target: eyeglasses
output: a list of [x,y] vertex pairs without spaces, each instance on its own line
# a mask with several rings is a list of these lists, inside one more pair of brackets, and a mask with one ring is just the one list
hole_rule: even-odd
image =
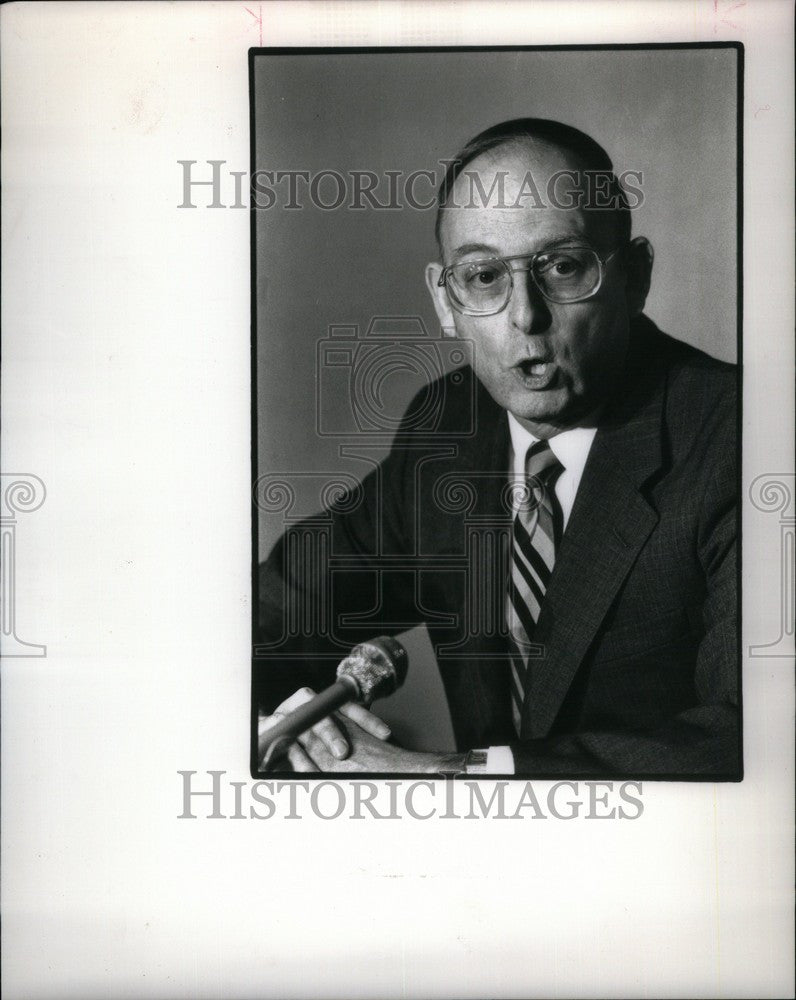
[[619,251],[619,247],[603,259],[591,248],[574,246],[545,250],[532,254],[467,261],[444,267],[437,285],[446,288],[450,302],[457,311],[466,315],[485,316],[497,314],[506,308],[513,292],[513,272],[529,271],[534,283],[544,298],[558,305],[583,301],[595,295],[602,284],[605,266]]

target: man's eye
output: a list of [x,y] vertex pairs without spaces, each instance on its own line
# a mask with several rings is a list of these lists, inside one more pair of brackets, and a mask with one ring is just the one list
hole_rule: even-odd
[[478,287],[487,287],[493,284],[499,278],[499,272],[494,268],[481,267],[466,274],[466,280],[468,284]]
[[584,262],[578,255],[558,255],[542,258],[537,261],[537,269],[539,274],[549,277],[558,277],[562,278],[575,276],[581,273],[584,267]]
[[577,263],[570,259],[561,259],[563,260],[556,261],[553,268],[556,273],[560,275],[566,275],[571,274],[577,270]]

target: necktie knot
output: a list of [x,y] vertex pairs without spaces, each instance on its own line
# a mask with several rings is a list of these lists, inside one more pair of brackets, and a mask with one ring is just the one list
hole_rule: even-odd
[[529,447],[525,462],[526,474],[527,478],[537,478],[543,481],[549,477],[553,472],[563,468],[550,446],[548,441],[544,440],[535,443]]
[[551,510],[551,503],[546,499],[563,467],[546,441],[539,441],[529,447],[526,457],[525,464],[526,476],[522,502],[519,509],[526,518],[534,513],[540,505],[544,504]]

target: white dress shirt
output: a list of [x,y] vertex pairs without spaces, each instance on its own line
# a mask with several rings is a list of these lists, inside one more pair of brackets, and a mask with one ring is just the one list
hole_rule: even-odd
[[[562,432],[548,440],[549,446],[564,469],[556,482],[555,494],[563,514],[563,526],[567,526],[584,469],[596,432],[596,427],[578,427]],[[528,448],[539,440],[520,424],[510,412],[508,418],[511,439],[510,474],[515,481],[524,482],[525,476],[525,461]]]
[[[566,530],[574,504],[576,495],[596,432],[596,427],[577,427],[558,434],[548,440],[549,446],[565,470],[558,477],[555,487],[556,497],[563,514],[563,526]],[[525,462],[528,448],[539,440],[520,424],[512,414],[508,413],[511,446],[509,460],[509,476],[514,482],[525,483]],[[514,774],[514,760],[510,748],[506,746],[488,747],[486,765],[478,773],[491,774]]]

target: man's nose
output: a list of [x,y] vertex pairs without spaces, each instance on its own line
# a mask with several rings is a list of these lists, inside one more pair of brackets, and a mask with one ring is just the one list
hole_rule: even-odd
[[526,335],[541,333],[549,327],[551,322],[551,315],[547,303],[535,283],[529,270],[521,269],[513,273],[513,290],[508,306],[511,325]]

